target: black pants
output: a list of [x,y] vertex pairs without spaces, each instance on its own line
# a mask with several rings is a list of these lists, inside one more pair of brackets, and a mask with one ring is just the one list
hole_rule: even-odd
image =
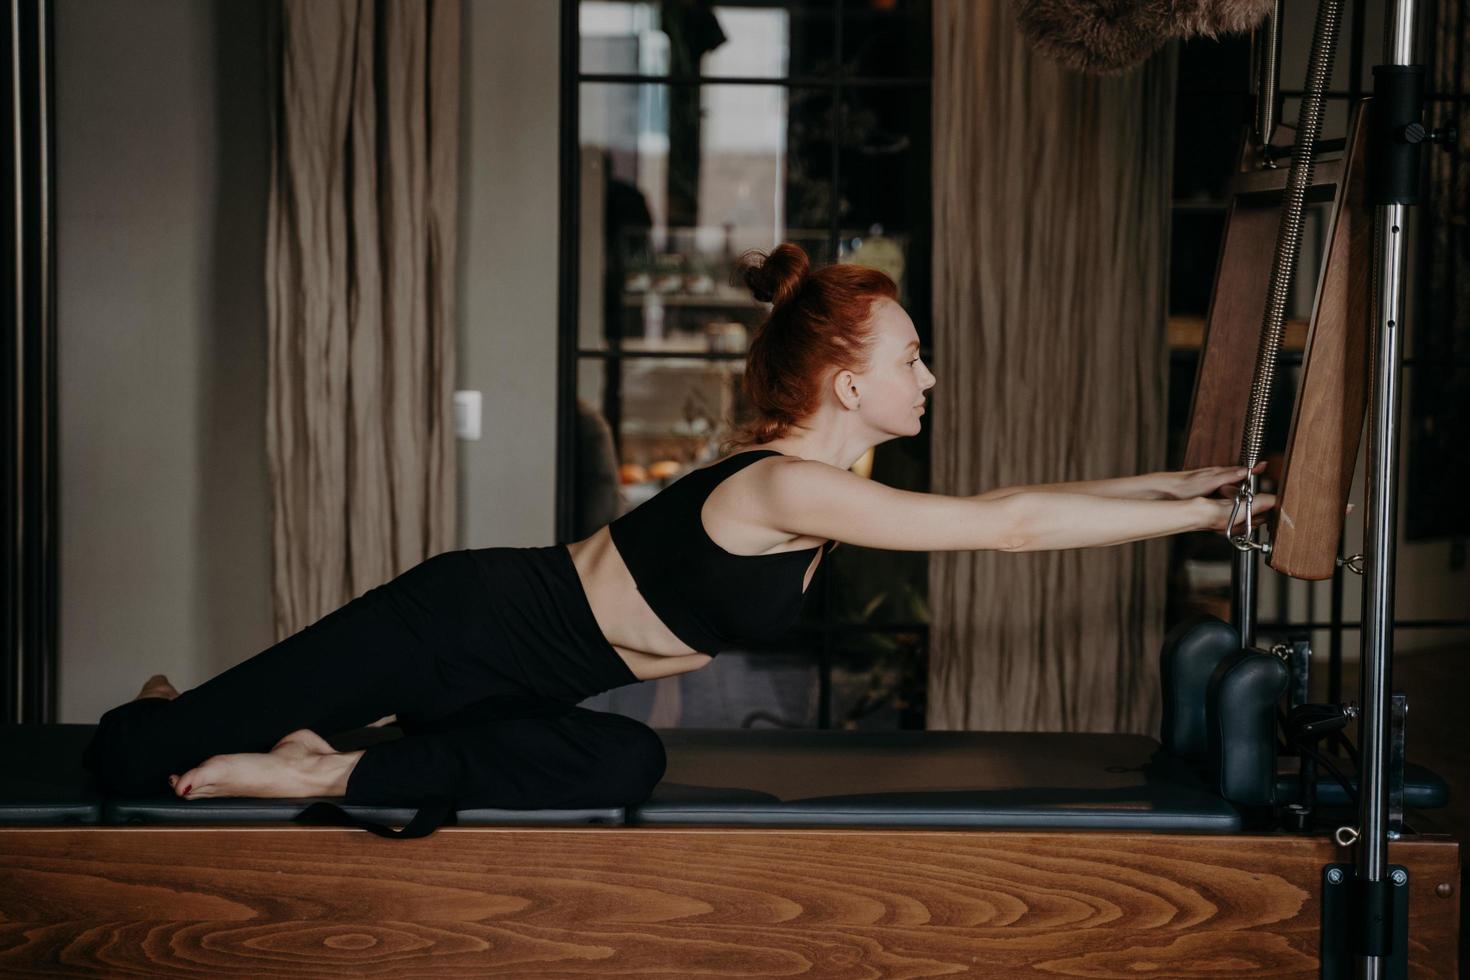
[[267,752],[283,735],[304,727],[328,736],[396,714],[405,737],[369,746],[349,776],[345,802],[413,806],[430,796],[451,797],[457,806],[528,809],[621,806],[643,802],[664,774],[664,746],[651,728],[625,716],[580,708],[577,702],[603,690],[638,681],[598,629],[566,548],[473,548],[436,555],[284,640],[172,700],[146,697],[106,711],[86,753],[86,764],[111,793],[142,796],[172,793],[166,781],[218,753]]

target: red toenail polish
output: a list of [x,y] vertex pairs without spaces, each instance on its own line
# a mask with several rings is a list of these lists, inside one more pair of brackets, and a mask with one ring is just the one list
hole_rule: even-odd
[[192,787],[190,786],[185,786],[184,791],[182,791],[186,794],[190,791]]

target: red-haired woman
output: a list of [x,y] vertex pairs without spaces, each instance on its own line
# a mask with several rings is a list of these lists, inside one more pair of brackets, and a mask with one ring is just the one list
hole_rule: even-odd
[[[127,793],[173,792],[182,797],[345,797],[347,802],[401,804],[448,797],[461,807],[556,808],[631,805],[645,800],[665,771],[663,748],[654,731],[630,718],[581,708],[577,702],[609,688],[698,669],[723,650],[778,637],[793,624],[818,563],[838,542],[892,550],[1034,550],[1105,546],[1199,529],[1224,530],[1232,502],[1205,496],[1243,476],[1233,467],[1001,490],[965,497],[902,491],[856,476],[848,469],[874,445],[920,432],[925,393],[936,382],[919,355],[919,339],[888,275],[846,263],[813,270],[801,248],[786,244],[742,259],[740,270],[756,299],[773,305],[751,342],[743,383],[753,415],[722,448],[725,457],[686,474],[642,504],[577,543],[537,548],[468,549],[435,556],[265,651],[182,695],[155,676],[137,698],[104,714],[87,759],[107,789]],[[367,725],[394,715],[405,737],[337,753],[320,735]],[[1272,495],[1259,494],[1257,513],[1273,505]]]

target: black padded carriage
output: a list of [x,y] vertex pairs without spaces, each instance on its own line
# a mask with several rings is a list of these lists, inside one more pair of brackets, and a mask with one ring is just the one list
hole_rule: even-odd
[[1119,829],[1228,833],[1240,829],[1240,815],[1185,765],[1165,754],[1156,739],[1128,734],[941,731],[854,732],[831,730],[756,730],[674,729],[660,732],[669,760],[665,776],[648,801],[632,809],[633,824],[730,824],[772,826],[838,826]]
[[[1095,733],[1008,733],[1004,732],[662,729],[669,767],[650,799],[638,806],[563,810],[464,809],[455,812],[460,826],[562,825],[851,826],[1040,829],[1119,829],[1227,834],[1241,829],[1240,810],[1215,792],[1195,770],[1165,752],[1158,741],[1144,736]],[[254,799],[185,800],[165,794],[147,799],[104,796],[80,761],[95,725],[59,724],[0,726],[0,751],[6,761],[0,784],[0,825],[231,825],[293,822],[315,799],[268,800]],[[1435,773],[1412,764],[1406,767],[1405,806],[1420,809],[1444,806],[1449,789]],[[396,727],[386,726],[334,735],[330,740],[340,751],[402,736]],[[377,823],[406,824],[415,813],[411,808],[348,806],[347,812]],[[1319,772],[1318,799],[1323,806],[1346,804],[1346,794],[1331,776]],[[1295,762],[1283,759],[1276,780],[1282,803],[1296,798]]]

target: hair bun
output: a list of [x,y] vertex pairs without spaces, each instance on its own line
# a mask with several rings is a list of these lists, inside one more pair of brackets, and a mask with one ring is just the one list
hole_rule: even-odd
[[756,300],[779,306],[788,301],[798,290],[810,268],[809,258],[803,249],[793,244],[783,243],[768,253],[753,249],[744,253],[737,264],[737,273],[751,291]]

